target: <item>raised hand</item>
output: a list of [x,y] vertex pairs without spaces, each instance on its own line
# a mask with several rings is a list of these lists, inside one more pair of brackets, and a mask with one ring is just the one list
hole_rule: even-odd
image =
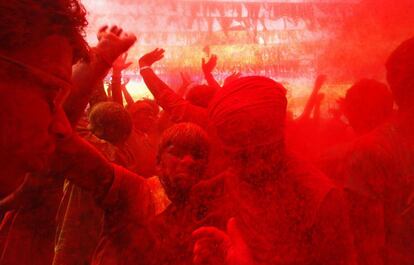
[[202,69],[204,73],[211,73],[213,71],[217,64],[217,55],[213,54],[207,62],[206,63],[205,58],[202,58]]
[[233,72],[232,74],[227,77],[224,81],[223,87],[224,86],[225,86],[235,80],[241,77],[241,73],[239,72]]
[[193,250],[193,261],[195,265],[217,264],[238,265],[252,265],[254,264],[251,257],[250,252],[243,238],[239,229],[235,218],[230,218],[227,224],[227,233],[220,230],[214,227],[201,227],[193,232],[193,236],[196,240]]
[[124,33],[122,28],[116,26],[112,26],[108,31],[108,26],[104,26],[98,30],[97,37],[99,42],[95,50],[107,63],[112,65],[115,60],[122,54],[126,52],[135,42],[137,37],[133,34]]
[[184,72],[180,72],[180,74],[182,82],[182,86],[185,86],[186,87],[191,84],[191,80],[188,74]]
[[116,71],[120,72],[128,68],[132,63],[133,62],[127,62],[128,53],[124,53],[124,54],[118,57],[113,64],[114,71]]
[[320,89],[325,82],[327,77],[327,76],[323,74],[319,74],[321,75],[318,75],[315,81],[314,87],[318,88],[318,90]]
[[149,67],[154,63],[160,60],[164,57],[164,54],[165,50],[163,49],[156,48],[156,49],[142,56],[139,60],[139,64],[140,68],[147,66]]

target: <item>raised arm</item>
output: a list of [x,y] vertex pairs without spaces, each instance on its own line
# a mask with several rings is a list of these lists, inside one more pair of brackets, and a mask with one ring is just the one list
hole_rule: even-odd
[[217,89],[220,89],[221,87],[217,81],[215,79],[212,74],[212,72],[216,66],[217,64],[217,56],[213,54],[207,62],[206,63],[204,58],[202,58],[202,69],[206,80],[208,84],[209,85]]
[[113,101],[123,105],[123,98],[122,96],[123,92],[122,75],[122,71],[123,71],[129,67],[132,63],[127,61],[128,54],[126,53],[125,53],[117,58],[113,64],[112,85],[112,97]]
[[69,138],[58,142],[57,148],[52,161],[52,165],[51,174],[57,176],[64,176],[73,183],[81,188],[92,192],[98,198],[103,197],[109,189],[112,184],[114,177],[114,167],[97,149],[76,134],[74,134]]
[[160,60],[164,57],[164,49],[155,49],[155,50],[142,56],[139,61],[140,71],[146,85],[153,95],[157,102],[171,117],[174,122],[192,122],[204,127],[207,127],[207,110],[203,108],[194,105],[185,100],[175,92],[157,76],[151,68],[152,64]]
[[319,75],[315,81],[315,83],[311,94],[305,106],[303,113],[299,116],[298,120],[300,120],[309,119],[314,108],[317,102],[319,97],[318,94],[320,90],[326,79],[326,76],[324,75]]
[[181,97],[184,97],[186,94],[191,83],[191,81],[187,74],[183,72],[180,72],[180,74],[182,82],[181,86],[178,89],[176,93]]
[[239,79],[241,77],[241,73],[239,72],[233,72],[233,73],[226,77],[226,78],[223,83],[223,86],[225,86],[230,83],[234,81],[235,80]]
[[136,36],[122,33],[122,29],[115,26],[108,30],[107,25],[99,30],[98,35],[99,42],[97,46],[92,49],[93,55],[90,62],[82,62],[76,65],[73,70],[72,81],[74,85],[74,88],[66,102],[64,107],[67,115],[72,125],[76,125],[84,110],[96,85],[103,79],[111,67],[113,62],[123,53],[129,49],[133,45],[136,40]]
[[129,80],[125,82],[121,85],[122,92],[124,97],[127,104],[127,106],[131,106],[134,102],[134,100],[128,91],[126,86],[129,82]]

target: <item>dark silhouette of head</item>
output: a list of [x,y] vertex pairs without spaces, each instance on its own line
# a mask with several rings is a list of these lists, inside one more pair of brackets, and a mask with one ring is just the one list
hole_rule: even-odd
[[371,79],[362,79],[357,82],[350,88],[348,90],[345,97],[341,102],[341,107],[351,126],[357,134],[363,134],[371,131],[385,122],[390,116],[393,110],[393,97],[391,92],[385,84]]
[[187,94],[186,99],[191,102],[191,103],[200,107],[207,108],[209,103],[213,97],[216,92],[216,88],[206,85],[198,85],[193,87],[192,87]]
[[102,102],[95,105],[92,109],[89,115],[90,126],[89,126],[93,134],[99,138],[113,144],[121,144],[125,142],[131,134],[132,130],[132,121],[129,113],[125,110],[123,106],[117,103],[113,102]]
[[152,100],[148,99],[144,99],[135,102],[135,103],[128,107],[128,110],[131,115],[133,122],[135,130],[145,133],[149,133],[151,130],[155,129],[158,116],[159,112],[159,108],[156,102]]

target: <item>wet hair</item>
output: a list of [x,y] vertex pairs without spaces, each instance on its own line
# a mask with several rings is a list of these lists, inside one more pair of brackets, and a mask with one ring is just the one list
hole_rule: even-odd
[[127,140],[130,135],[132,131],[132,121],[130,116],[128,112],[124,109],[122,105],[114,102],[102,102],[95,105],[92,109],[89,115],[90,127],[91,130],[96,136],[113,144],[122,143]]
[[165,150],[171,146],[174,146],[181,150],[188,150],[192,154],[194,158],[199,159],[208,159],[209,155],[210,147],[209,138],[206,132],[202,128],[195,124],[191,123],[179,123],[174,125],[169,128],[162,134],[159,144],[157,156],[157,161],[160,162],[161,155],[163,154]]
[[[399,107],[409,107],[413,105],[414,99],[414,38],[410,38],[399,45],[391,54],[388,59],[386,63],[387,75],[388,82],[391,90],[394,96],[395,101]],[[399,79],[401,74],[404,79],[402,85],[401,80],[395,83],[395,78]]]
[[209,103],[215,94],[216,93],[216,89],[210,86],[206,85],[197,85],[199,86],[195,86],[190,89],[185,98],[193,104],[200,107],[207,108]]
[[87,25],[86,12],[82,4],[77,0],[9,0],[5,1],[0,1],[0,50],[9,51],[16,51],[39,42],[48,36],[55,34],[61,35],[67,38],[70,42],[74,51],[74,56],[73,61],[76,62],[80,59],[88,59],[88,46],[84,38],[84,29]]
[[358,118],[362,123],[365,126],[369,129],[373,129],[385,121],[391,114],[393,110],[393,97],[391,92],[385,84],[372,79],[362,79],[355,83],[347,92],[345,97],[341,102],[345,115],[349,118],[350,116]]

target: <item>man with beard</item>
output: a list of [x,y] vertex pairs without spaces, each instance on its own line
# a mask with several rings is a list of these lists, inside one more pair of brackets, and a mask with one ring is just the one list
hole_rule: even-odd
[[204,227],[195,231],[194,260],[196,264],[349,264],[351,259],[347,225],[342,204],[342,196],[329,179],[309,166],[289,155],[284,143],[284,127],[287,103],[284,86],[268,78],[255,76],[240,78],[226,85],[215,96],[209,107],[209,123],[231,158],[231,168],[224,180],[226,184],[226,191],[229,195],[229,203],[235,212],[228,224],[227,233],[213,227]]

